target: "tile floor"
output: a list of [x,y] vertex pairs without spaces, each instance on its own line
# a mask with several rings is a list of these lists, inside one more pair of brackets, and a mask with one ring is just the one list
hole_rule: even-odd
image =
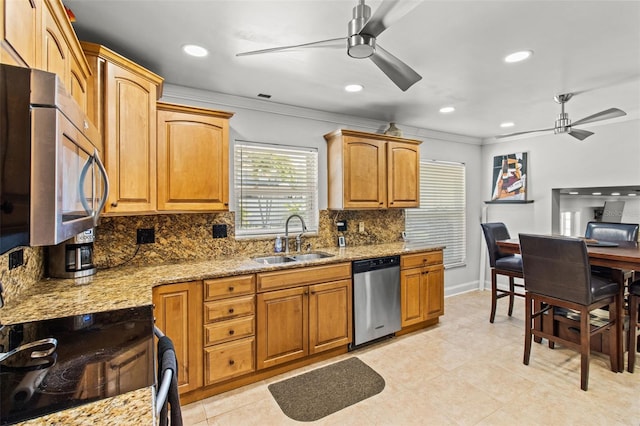
[[633,373],[614,373],[609,370],[607,357],[597,354],[591,357],[589,392],[580,391],[580,358],[575,351],[558,348],[551,351],[546,344],[533,344],[530,366],[522,364],[524,332],[524,305],[522,299],[517,299],[513,317],[506,316],[506,299],[500,301],[494,325],[489,323],[490,293],[477,291],[447,298],[445,302],[445,314],[438,325],[422,331],[383,342],[345,355],[197,402],[182,407],[184,423],[189,426],[248,425],[279,425],[302,424],[285,416],[267,389],[268,384],[347,357],[357,356],[380,374],[386,381],[385,389],[379,394],[312,423],[323,425],[524,425],[547,424],[582,425],[640,425],[640,367]]

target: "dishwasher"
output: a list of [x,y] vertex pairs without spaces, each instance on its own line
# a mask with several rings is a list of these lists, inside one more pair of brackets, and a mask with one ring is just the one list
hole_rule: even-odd
[[350,350],[365,343],[393,334],[401,328],[400,296],[400,256],[388,256],[385,257],[354,261],[352,265],[353,281],[353,311],[354,337],[353,342],[349,346]]

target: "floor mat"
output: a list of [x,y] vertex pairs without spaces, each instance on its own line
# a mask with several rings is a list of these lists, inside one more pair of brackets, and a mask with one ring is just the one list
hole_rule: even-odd
[[381,392],[385,386],[385,381],[378,373],[356,357],[347,359],[267,386],[269,390],[284,413],[290,418],[300,421],[314,421],[326,416]]

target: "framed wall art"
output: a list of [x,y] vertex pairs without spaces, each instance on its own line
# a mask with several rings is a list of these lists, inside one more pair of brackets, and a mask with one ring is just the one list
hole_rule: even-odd
[[492,184],[493,182],[491,200],[496,202],[527,201],[527,152],[517,153],[494,156],[493,163]]

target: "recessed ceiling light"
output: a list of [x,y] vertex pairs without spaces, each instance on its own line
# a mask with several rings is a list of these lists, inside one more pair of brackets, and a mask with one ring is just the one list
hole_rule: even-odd
[[597,196],[602,195],[601,192],[593,192],[592,195]]
[[443,107],[438,110],[442,113],[450,113],[455,111],[455,108],[451,106],[446,106],[448,107]]
[[634,193],[629,193],[628,196],[635,196],[638,194]]
[[203,57],[208,55],[208,50],[203,47],[196,45],[189,44],[183,46],[183,51],[188,54],[192,56],[199,57]]
[[512,122],[504,122],[500,124],[500,127],[503,128],[513,127],[515,124]]
[[614,192],[610,194],[613,196],[618,196],[621,194],[618,192]]
[[579,195],[579,192],[575,191],[570,191],[569,194],[572,195]]
[[522,61],[528,59],[533,53],[533,51],[529,50],[523,50],[525,51],[520,51],[512,53],[508,55],[504,58],[504,61],[508,63],[513,63]]
[[348,92],[359,92],[363,90],[363,86],[359,84],[350,84],[346,86],[345,86],[344,90]]

